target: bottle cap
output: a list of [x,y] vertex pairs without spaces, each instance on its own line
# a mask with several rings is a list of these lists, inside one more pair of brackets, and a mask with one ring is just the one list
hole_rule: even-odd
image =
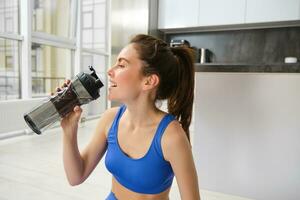
[[95,69],[91,66],[89,66],[89,68],[91,72],[90,74],[85,72],[82,72],[77,75],[77,76],[81,83],[85,88],[94,100],[101,96],[100,95],[99,89],[104,86],[102,82],[98,76],[97,75]]

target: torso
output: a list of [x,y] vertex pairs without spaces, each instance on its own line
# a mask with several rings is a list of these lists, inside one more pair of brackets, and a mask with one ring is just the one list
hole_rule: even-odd
[[170,188],[166,190],[161,193],[152,195],[136,193],[126,188],[122,185],[114,178],[112,178],[112,191],[116,196],[118,200],[126,200],[130,199],[131,200],[169,200],[169,196]]
[[[156,120],[152,124],[147,127],[141,128],[134,130],[130,129],[129,125],[126,122],[126,115],[122,116],[119,122],[118,131],[118,142],[123,152],[129,157],[136,159],[143,157],[149,149],[152,141],[154,137],[155,132],[160,121],[166,113],[161,111],[158,115]],[[122,185],[112,176],[112,191],[116,196],[120,200],[168,200],[169,196],[170,188],[158,194],[143,194],[134,192],[128,189]],[[109,127],[106,132],[106,138],[108,133]],[[112,122],[111,120],[110,127],[111,126]]]

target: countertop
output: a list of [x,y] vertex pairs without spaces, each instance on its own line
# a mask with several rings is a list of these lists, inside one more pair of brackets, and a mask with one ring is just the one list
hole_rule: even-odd
[[248,63],[195,63],[195,72],[247,72],[254,73],[258,72],[267,73],[300,73],[300,63],[252,63],[254,64]]

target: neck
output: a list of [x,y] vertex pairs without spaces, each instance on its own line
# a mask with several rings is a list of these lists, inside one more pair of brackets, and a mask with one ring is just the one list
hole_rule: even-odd
[[126,110],[124,114],[126,115],[126,120],[130,126],[134,129],[138,127],[148,126],[153,124],[153,122],[157,123],[158,117],[158,113],[162,112],[158,109],[157,109],[154,102],[149,102],[145,103],[145,102],[142,101],[138,102],[126,103]]

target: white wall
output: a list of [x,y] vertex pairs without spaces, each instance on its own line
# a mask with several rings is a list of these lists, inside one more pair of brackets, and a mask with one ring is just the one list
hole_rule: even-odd
[[300,144],[300,74],[276,74],[204,73],[196,73],[195,129],[193,151],[198,172],[200,188],[207,190],[236,195],[259,200],[273,200],[286,199],[293,200],[300,199]]
[[[17,100],[1,101],[0,104],[0,139],[5,134],[9,134],[15,132],[20,132],[24,131],[28,132],[32,132],[32,131],[26,123],[23,116],[25,112],[26,113],[32,110],[35,106],[39,105],[45,101],[47,101],[48,97],[44,97],[44,98],[33,99],[23,100]],[[100,105],[96,107],[104,111],[104,104],[98,101],[103,101],[104,97],[101,96],[98,100],[87,105],[82,105],[83,112],[81,116],[82,117],[87,117],[88,110],[91,108],[88,108],[96,103]],[[56,124],[52,125],[55,126]],[[49,129],[51,128],[50,126]]]
[[36,106],[41,99],[31,99],[29,100],[17,100],[1,101],[0,104],[0,134],[3,133],[18,131],[22,131],[26,129],[27,127],[26,123],[23,117],[24,113],[29,111],[32,107]]

